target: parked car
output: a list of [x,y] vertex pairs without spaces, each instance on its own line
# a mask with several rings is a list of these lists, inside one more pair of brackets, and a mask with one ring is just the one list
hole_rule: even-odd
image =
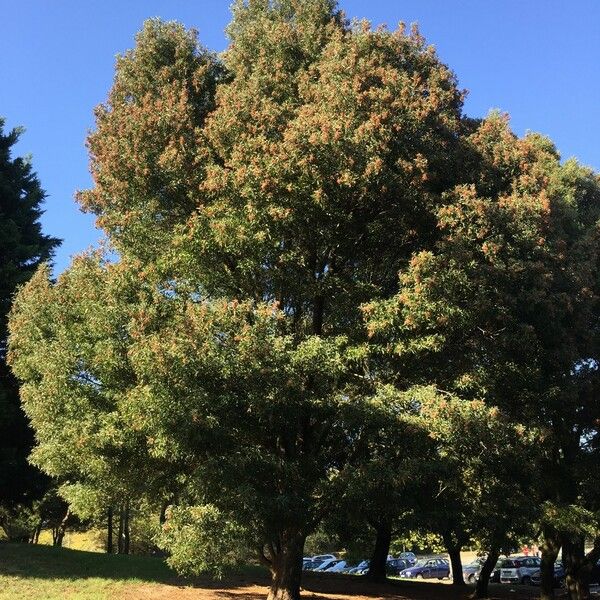
[[321,555],[315,555],[310,558],[314,561],[318,561],[323,562],[326,560],[330,559],[334,559],[338,558],[335,555],[331,554],[325,554]]
[[468,583],[474,583],[485,561],[485,558],[477,558],[477,559],[466,565],[462,569],[464,581]]
[[519,583],[529,585],[531,582],[531,575],[540,568],[541,562],[540,558],[536,557],[522,556],[507,559],[500,568],[500,583]]
[[409,566],[416,564],[417,560],[417,559],[416,555],[412,552],[403,552],[399,554],[398,558],[401,559],[406,560]]
[[[590,585],[595,586],[600,586],[600,559],[592,568],[590,575],[589,581]],[[560,578],[560,586],[564,585],[566,576],[566,570],[564,566],[560,560],[555,563],[555,584],[557,584],[556,580],[557,576],[557,571],[558,569],[558,575]],[[540,577],[539,575],[532,575],[532,583],[535,585],[539,585]],[[557,565],[561,565],[560,566],[557,570]],[[600,592],[599,589],[596,593]]]
[[350,564],[346,561],[344,560],[340,560],[336,562],[336,563],[329,567],[325,569],[325,572],[330,572],[328,573],[337,572],[341,572],[345,570],[349,565]]
[[361,575],[367,572],[369,568],[370,562],[369,560],[364,560],[354,567],[351,568],[346,572],[350,574]]
[[[561,587],[565,578],[565,571],[562,562],[557,561],[554,566],[554,582],[553,580],[554,587]],[[541,571],[542,570],[538,569],[531,574],[530,579],[530,583],[536,586],[540,585],[541,581]]]
[[340,559],[332,558],[334,559],[325,559],[327,560],[321,562],[318,566],[312,569],[314,571],[319,572],[323,572],[333,566],[339,562],[340,562]]
[[[490,575],[489,582],[492,583],[500,583],[500,574],[502,566],[505,564],[509,565],[512,564],[509,559],[503,558],[498,560],[495,566]],[[477,582],[480,576],[481,571],[476,573],[474,580]]]
[[324,561],[319,560],[316,561],[309,558],[305,558],[304,560],[303,558],[303,570],[313,570],[317,567],[321,565]]
[[419,559],[416,564],[400,572],[400,578],[436,578],[441,579],[449,577],[450,573],[450,565],[445,559],[435,558],[430,559]]
[[386,565],[386,573],[389,575],[399,575],[401,571],[405,570],[411,566],[405,559],[396,558],[396,559],[387,560]]

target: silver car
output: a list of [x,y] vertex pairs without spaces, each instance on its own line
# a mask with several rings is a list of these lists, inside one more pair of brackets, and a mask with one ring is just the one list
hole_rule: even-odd
[[534,573],[540,569],[541,561],[539,557],[518,556],[520,557],[509,558],[502,563],[502,567],[500,571],[500,583],[518,583],[527,585],[531,584],[531,578]]

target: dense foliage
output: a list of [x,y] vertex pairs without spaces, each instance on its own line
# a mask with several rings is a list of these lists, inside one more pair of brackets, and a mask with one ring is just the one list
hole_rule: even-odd
[[585,573],[600,549],[582,557],[584,536],[597,536],[599,500],[594,484],[598,462],[598,219],[600,188],[597,174],[573,161],[562,163],[554,146],[540,135],[513,136],[506,118],[495,113],[478,122],[462,115],[463,91],[417,31],[373,29],[365,22],[348,22],[332,0],[240,0],[234,3],[227,50],[219,57],[199,45],[195,34],[178,24],[149,20],[137,36],[135,48],[117,59],[115,81],[89,140],[94,187],[77,195],[84,210],[93,212],[119,257],[113,263],[99,252],[79,256],[55,283],[43,266],[16,298],[10,322],[10,360],[39,441],[31,460],[62,482],[61,493],[82,516],[152,505],[165,521],[159,541],[182,572],[219,571],[248,547],[273,571],[272,600],[298,599],[304,542],[326,517],[328,531],[349,538],[357,528],[377,532],[371,574],[383,577],[392,535],[418,529],[440,535],[459,573],[461,546],[470,542],[489,554],[477,594],[482,596],[499,552],[543,529],[545,573],[552,573],[554,541],[563,547],[573,594],[585,593]]

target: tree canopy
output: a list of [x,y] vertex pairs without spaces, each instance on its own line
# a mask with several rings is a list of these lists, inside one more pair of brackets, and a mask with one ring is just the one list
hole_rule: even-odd
[[[488,575],[499,551],[530,529],[529,511],[514,519],[515,505],[525,503],[533,477],[540,520],[563,538],[574,578],[585,562],[580,555],[581,529],[566,528],[559,518],[569,506],[588,516],[599,508],[590,473],[598,448],[597,353],[599,176],[572,160],[563,163],[550,140],[533,133],[517,139],[502,114],[475,121],[462,115],[463,90],[416,29],[373,29],[364,21],[348,22],[332,0],[239,0],[234,3],[227,50],[220,57],[201,46],[193,30],[155,19],[146,22],[132,50],[117,58],[115,79],[106,102],[96,109],[96,128],[88,138],[94,186],[77,194],[82,208],[95,214],[117,256],[113,261],[99,252],[79,256],[55,282],[43,266],[17,296],[10,319],[10,362],[22,385],[23,405],[36,430],[38,444],[31,458],[45,471],[64,480],[61,493],[83,512],[93,503],[146,497],[170,506],[161,538],[173,564],[183,571],[218,570],[233,557],[231,547],[250,546],[273,573],[270,600],[298,600],[304,540],[337,505],[359,514],[388,538],[376,546],[385,558],[391,530],[419,505],[425,489],[440,488],[441,509],[422,516],[456,556],[465,540],[472,539],[488,550]],[[420,471],[399,451],[403,442],[413,444],[431,456],[431,467]],[[544,479],[534,474],[550,465],[555,476]]]

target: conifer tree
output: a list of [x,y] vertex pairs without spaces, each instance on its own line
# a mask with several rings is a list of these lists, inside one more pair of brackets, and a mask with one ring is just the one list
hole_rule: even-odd
[[5,518],[16,505],[22,503],[27,504],[43,493],[47,479],[26,461],[33,442],[33,435],[26,418],[20,407],[17,382],[6,363],[7,335],[7,319],[13,296],[19,286],[25,283],[35,272],[39,265],[50,258],[59,241],[42,233],[40,218],[45,194],[28,158],[13,157],[14,147],[21,132],[20,128],[4,133],[4,120],[0,118],[0,506],[5,511]]

